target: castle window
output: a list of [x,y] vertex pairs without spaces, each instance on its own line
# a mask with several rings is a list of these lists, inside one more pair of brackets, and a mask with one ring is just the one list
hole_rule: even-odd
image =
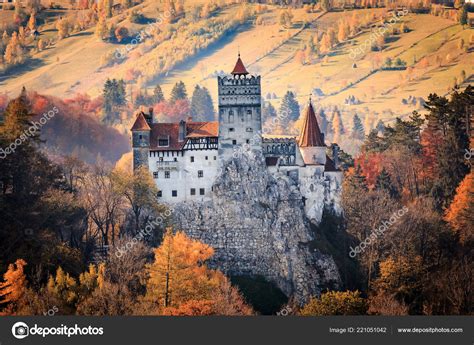
[[190,159],[191,162],[194,162],[194,156],[191,156]]
[[232,144],[235,145],[237,145],[237,140],[232,140]]
[[172,190],[172,197],[177,197],[177,190]]
[[205,156],[205,160],[208,160],[208,156]]
[[251,114],[250,115],[252,114],[252,110],[247,110],[247,114]]
[[157,192],[157,197],[162,197],[162,191],[161,190]]
[[205,195],[205,189],[204,188],[200,188],[200,195]]
[[159,161],[162,162],[163,162],[163,157],[159,157]]
[[216,160],[216,156],[212,157],[215,159],[213,160]]
[[250,140],[248,139],[246,139],[246,143],[249,144],[250,142]]
[[174,161],[175,162],[177,162],[177,158],[175,156]]
[[140,134],[139,136],[139,140],[142,140],[143,139],[143,135]]
[[158,177],[158,172],[153,172],[153,176],[156,180]]
[[199,170],[198,173],[198,177],[201,178],[203,177],[203,170]]
[[233,128],[229,128],[229,132],[233,132],[236,130]]
[[253,129],[251,127],[247,127],[246,130],[248,132],[253,132]]
[[158,139],[158,146],[162,147],[166,147],[169,146],[169,139],[167,138],[160,138],[162,139]]
[[169,179],[170,177],[170,171],[165,171],[165,176],[164,174],[165,179]]
[[195,188],[191,188],[190,191],[190,195],[194,196],[195,194],[196,196],[196,189]]

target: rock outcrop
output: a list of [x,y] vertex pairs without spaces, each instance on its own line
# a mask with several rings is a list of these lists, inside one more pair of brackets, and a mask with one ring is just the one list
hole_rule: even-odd
[[226,162],[213,187],[212,201],[197,203],[179,203],[174,208],[174,219],[177,226],[191,237],[202,241],[215,248],[215,255],[209,264],[230,275],[261,275],[278,286],[288,296],[294,296],[299,303],[305,303],[311,295],[319,295],[324,288],[338,288],[340,284],[339,272],[332,257],[312,248],[311,243],[314,239],[308,220],[305,215],[301,192],[296,181],[285,175],[272,175],[267,171],[263,155],[258,151],[244,153]]

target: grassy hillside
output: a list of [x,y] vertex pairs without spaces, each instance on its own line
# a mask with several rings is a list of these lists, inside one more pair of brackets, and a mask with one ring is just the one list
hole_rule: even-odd
[[[324,13],[308,13],[303,9],[293,10],[292,27],[284,28],[279,24],[280,7],[268,6],[256,13],[257,5],[250,5],[244,10],[240,4],[222,6],[206,18],[192,22],[180,21],[172,25],[162,24],[154,35],[135,47],[118,63],[107,63],[116,50],[125,48],[125,44],[105,42],[97,38],[93,28],[77,33],[57,42],[50,48],[35,54],[30,62],[0,77],[0,92],[17,94],[22,86],[48,94],[67,98],[79,93],[87,93],[93,97],[100,95],[103,84],[107,78],[123,78],[129,81],[129,91],[148,88],[150,92],[158,82],[168,96],[176,81],[183,80],[190,95],[196,84],[206,86],[216,101],[216,73],[231,71],[239,51],[250,72],[263,75],[263,95],[272,94],[269,100],[278,108],[282,97],[288,89],[295,92],[301,104],[305,103],[310,92],[319,89],[324,94],[317,98],[317,104],[330,111],[336,106],[341,110],[345,127],[350,129],[353,113],[363,117],[367,132],[379,119],[389,123],[397,116],[405,116],[422,107],[419,99],[431,93],[446,94],[463,73],[465,82],[471,82],[474,69],[474,30],[462,27],[451,20],[427,14],[408,14],[392,27],[399,28],[403,22],[410,30],[390,35],[380,52],[362,48],[381,23],[376,21],[368,28],[339,44],[324,58],[314,58],[309,62],[302,63],[296,56],[312,36],[320,36],[332,27],[336,29],[340,20],[349,21],[354,14],[359,18],[380,15],[386,9],[371,9]],[[141,24],[131,23],[128,15],[131,9],[110,19],[108,23],[127,28],[133,36],[162,16],[162,5],[150,0],[134,8],[142,13],[145,19]],[[406,63],[407,70],[381,70],[388,57],[394,61],[398,58]],[[44,36],[57,35],[53,23],[42,27]],[[359,104],[344,104],[347,97],[355,97]],[[191,3],[187,1],[186,18],[190,15]],[[361,52],[354,57],[350,52],[359,48]],[[255,23],[259,16],[259,26]]]

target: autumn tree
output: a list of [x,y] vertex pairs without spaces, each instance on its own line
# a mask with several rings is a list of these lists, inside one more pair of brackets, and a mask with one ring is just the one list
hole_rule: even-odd
[[4,54],[5,62],[8,64],[15,65],[21,63],[25,60],[24,51],[21,45],[18,36],[17,32],[13,32],[12,36],[7,45],[5,51],[5,56]]
[[[158,189],[148,169],[149,168],[141,167],[133,172],[115,171],[113,173],[112,178],[117,187],[117,193],[123,197],[125,204],[130,210],[131,225],[128,231],[130,235],[134,236],[140,232],[140,230],[145,228],[146,224],[160,214],[164,214],[166,210],[163,206],[158,204],[157,199]],[[156,229],[156,232],[161,231],[161,229]],[[161,217],[166,218],[166,216]]]
[[205,263],[214,253],[212,248],[198,241],[191,239],[181,232],[174,233],[169,228],[160,247],[154,250],[156,260],[148,266],[149,278],[147,284],[147,292],[145,299],[150,306],[154,306],[150,311],[155,314],[160,313],[167,315],[210,315],[218,313],[222,315],[247,315],[251,313],[251,309],[245,304],[241,296],[230,284],[227,279],[221,272],[209,269]]
[[0,284],[0,315],[11,315],[16,313],[20,307],[23,298],[27,288],[27,283],[24,271],[24,266],[26,266],[26,262],[19,258],[14,264],[10,264],[7,271],[3,276],[4,282]]
[[72,314],[75,310],[75,305],[78,300],[77,285],[77,281],[66,272],[60,267],[58,267],[55,276],[51,275],[49,278],[47,285],[47,293],[55,300],[56,306],[61,309],[63,314]]
[[316,298],[312,297],[308,303],[304,306],[300,312],[301,316],[318,316],[341,315],[365,315],[367,310],[367,304],[364,298],[362,298],[359,291],[347,291],[343,292],[333,291],[322,293],[320,298]]
[[293,15],[290,9],[288,9],[280,12],[279,17],[279,24],[285,28],[290,28],[292,24]]
[[28,28],[32,31],[36,30],[36,15],[34,11],[30,16],[28,23]]
[[456,194],[451,204],[445,213],[445,219],[459,236],[462,242],[468,242],[473,239],[474,231],[474,173],[470,172],[464,179],[456,189]]
[[110,33],[107,25],[107,21],[105,16],[100,14],[99,19],[96,25],[95,33],[98,38],[102,40],[107,40],[109,37],[109,33]]
[[69,36],[70,28],[70,24],[67,18],[61,18],[57,21],[56,26],[57,31],[58,29],[58,36],[60,40]]

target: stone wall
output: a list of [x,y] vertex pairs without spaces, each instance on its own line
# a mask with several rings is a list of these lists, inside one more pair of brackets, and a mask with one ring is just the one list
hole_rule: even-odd
[[319,295],[322,290],[328,288],[338,288],[340,284],[339,272],[332,257],[321,253],[310,246],[313,236],[304,209],[301,193],[296,182],[284,176],[273,177],[266,168],[262,152],[254,151],[228,161],[223,166],[223,172],[216,178],[211,201],[200,203],[182,203],[175,206],[173,214],[179,229],[184,231],[190,236],[211,245],[215,250],[215,254],[210,264],[230,275],[261,275],[273,282],[289,297],[294,296],[299,303],[305,303],[311,295]]

